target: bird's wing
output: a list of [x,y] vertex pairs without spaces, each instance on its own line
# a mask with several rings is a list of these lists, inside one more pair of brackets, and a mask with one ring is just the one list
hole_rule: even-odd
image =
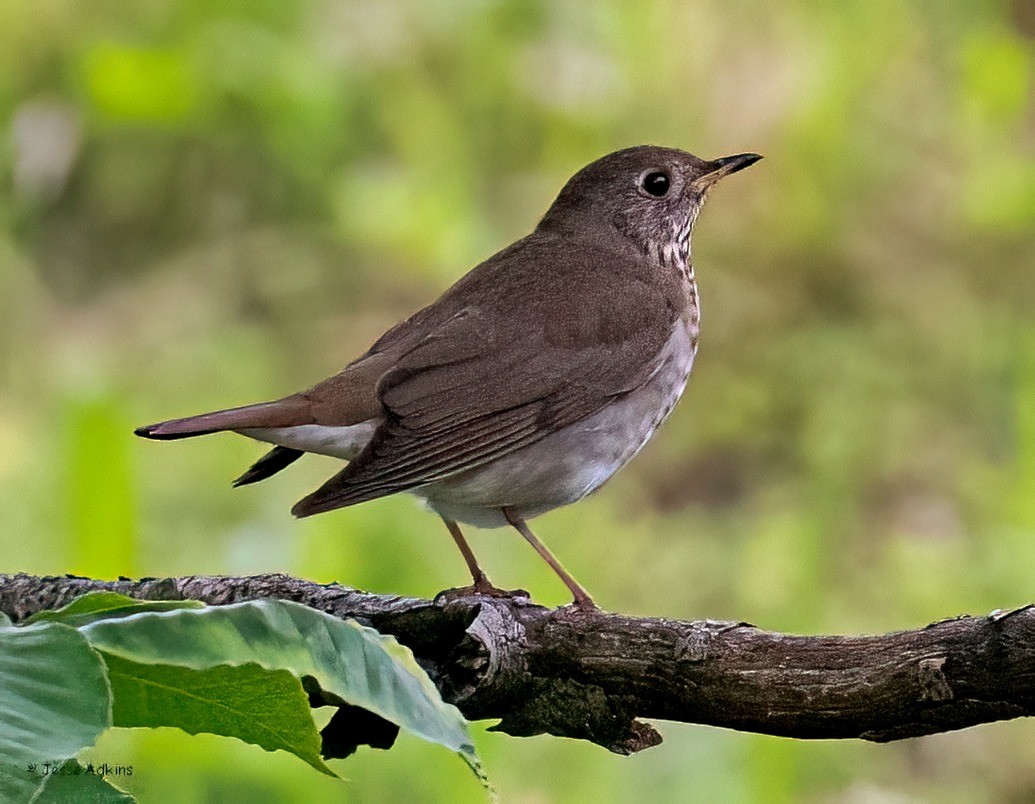
[[654,360],[670,336],[678,309],[660,288],[621,272],[588,265],[586,270],[539,277],[525,284],[511,282],[507,294],[470,292],[472,303],[435,327],[384,374],[378,387],[385,418],[366,449],[347,467],[291,509],[298,516],[306,516],[417,487],[487,463],[529,445],[589,415],[642,384],[654,368]]

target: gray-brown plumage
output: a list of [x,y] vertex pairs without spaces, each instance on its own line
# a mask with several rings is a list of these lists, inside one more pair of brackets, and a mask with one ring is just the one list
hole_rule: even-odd
[[690,255],[690,233],[707,190],[719,179],[760,159],[746,153],[708,162],[682,151],[643,145],[610,154],[582,169],[567,183],[534,232],[480,264],[431,304],[386,332],[368,351],[337,374],[307,390],[278,400],[138,428],[137,434],[160,440],[230,430],[277,445],[234,483],[239,486],[269,477],[308,451],[348,459],[347,467],[293,507],[295,516],[308,516],[406,490],[417,494],[442,516],[468,563],[477,591],[493,592],[456,523],[516,527],[563,578],[580,605],[593,605],[589,595],[570,577],[528,529],[525,519],[590,494],[636,454],[678,400],[690,371],[697,346],[699,309]]

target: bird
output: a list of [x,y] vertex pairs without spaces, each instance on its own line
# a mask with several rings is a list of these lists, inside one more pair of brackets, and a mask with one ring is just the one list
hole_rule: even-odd
[[569,179],[533,231],[474,267],[433,302],[386,331],[368,350],[326,380],[280,399],[161,422],[134,430],[148,439],[176,439],[230,431],[274,446],[233,483],[240,487],[272,476],[309,452],[347,461],[338,473],[291,508],[295,517],[307,517],[402,492],[413,493],[441,517],[467,564],[476,594],[501,595],[479,564],[459,525],[515,528],[570,589],[576,609],[596,609],[596,603],[528,527],[528,519],[582,499],[599,488],[642,449],[682,396],[697,350],[701,307],[691,257],[691,233],[707,194],[719,180],[757,162],[762,156],[748,152],[708,161],[676,148],[642,145],[611,152],[584,167]]

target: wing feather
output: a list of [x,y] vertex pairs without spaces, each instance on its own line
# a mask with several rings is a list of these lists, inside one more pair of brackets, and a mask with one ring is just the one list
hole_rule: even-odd
[[[523,292],[506,294],[468,292],[465,307],[433,326],[424,338],[412,340],[379,382],[378,391],[384,411],[383,422],[364,451],[351,463],[292,509],[296,516],[306,516],[428,484],[477,467],[525,447],[589,415],[642,384],[654,366],[646,355],[657,355],[672,332],[676,312],[662,291],[630,275],[593,266],[583,271],[544,273]],[[535,315],[521,316],[514,311],[534,308]],[[424,320],[434,320],[433,309]]]

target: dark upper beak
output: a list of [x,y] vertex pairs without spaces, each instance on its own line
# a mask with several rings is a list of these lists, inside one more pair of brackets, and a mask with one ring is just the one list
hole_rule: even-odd
[[705,173],[696,179],[693,183],[699,190],[706,190],[722,178],[750,166],[760,160],[763,156],[752,153],[745,153],[715,159],[709,165],[710,169]]

